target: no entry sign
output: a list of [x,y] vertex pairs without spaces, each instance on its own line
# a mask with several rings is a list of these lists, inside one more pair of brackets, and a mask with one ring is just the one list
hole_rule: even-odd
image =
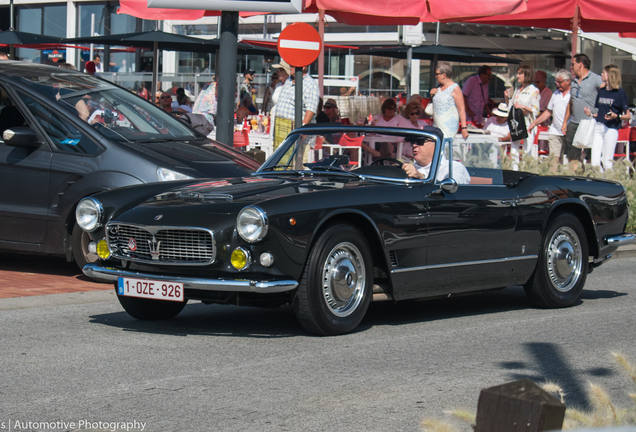
[[314,62],[318,57],[320,53],[322,45],[319,34],[314,27],[305,23],[293,23],[282,30],[278,39],[278,51],[281,57],[290,65],[296,67],[304,67]]

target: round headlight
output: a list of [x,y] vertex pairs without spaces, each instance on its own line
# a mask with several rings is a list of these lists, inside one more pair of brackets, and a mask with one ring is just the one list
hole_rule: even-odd
[[261,209],[255,206],[251,206],[242,209],[237,218],[237,231],[241,238],[250,243],[253,243],[262,240],[266,235],[268,228],[268,221],[265,212]]
[[97,199],[90,197],[81,200],[76,209],[76,219],[79,226],[85,231],[91,232],[101,226],[103,213],[102,205]]

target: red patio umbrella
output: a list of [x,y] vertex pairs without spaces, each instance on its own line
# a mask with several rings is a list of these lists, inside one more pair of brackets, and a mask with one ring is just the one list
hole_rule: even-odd
[[[378,2],[365,2],[358,0],[304,0],[304,13],[317,13],[321,10],[341,23],[353,25],[414,25],[420,22],[433,22],[445,20],[460,20],[491,15],[520,13],[526,10],[526,0],[472,0],[468,2],[464,0],[386,0]],[[120,6],[118,12],[149,20],[195,20],[207,16],[220,16],[220,11],[159,8],[147,8],[147,0],[120,0]],[[263,14],[262,12],[240,12],[240,17],[246,17]],[[178,7],[184,7],[183,3]]]
[[576,55],[576,42],[578,29],[588,32],[636,32],[636,1],[631,0],[611,2],[603,0],[528,0],[526,11],[512,15],[504,14],[463,20],[464,22],[499,25],[530,27],[553,28],[572,31],[572,54]]
[[304,12],[316,12],[322,10],[339,22],[354,25],[413,25],[419,22],[434,22],[448,20],[461,21],[465,18],[471,18],[502,14],[516,14],[526,10],[526,0],[402,0],[387,0],[375,2],[365,2],[357,0],[305,0]]

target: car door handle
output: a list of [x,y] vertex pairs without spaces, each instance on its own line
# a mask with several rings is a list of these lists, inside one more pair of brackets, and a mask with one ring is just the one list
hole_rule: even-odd
[[504,200],[501,201],[501,204],[505,205],[509,205],[512,207],[517,207],[519,203],[519,199],[517,198],[514,199]]

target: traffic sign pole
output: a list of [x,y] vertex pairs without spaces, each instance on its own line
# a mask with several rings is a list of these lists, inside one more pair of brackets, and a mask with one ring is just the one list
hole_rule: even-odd
[[302,68],[296,68],[295,73],[295,127],[297,128],[302,126],[303,117],[302,113],[303,97],[303,73]]

